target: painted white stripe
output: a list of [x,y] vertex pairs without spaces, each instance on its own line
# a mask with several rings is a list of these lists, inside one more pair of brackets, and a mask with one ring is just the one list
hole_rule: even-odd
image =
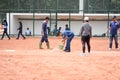
[[3,50],[6,52],[15,52],[17,50]]
[[120,53],[120,51],[91,51],[91,53]]

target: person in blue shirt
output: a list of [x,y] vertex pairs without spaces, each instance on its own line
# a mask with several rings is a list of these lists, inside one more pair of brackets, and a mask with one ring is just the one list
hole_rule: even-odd
[[[62,41],[65,44],[65,41],[66,41],[66,46],[64,50],[65,52],[70,52],[71,51],[70,45],[73,38],[74,38],[74,33],[71,31],[70,30],[65,30],[61,35],[63,36],[63,40]],[[66,41],[67,40],[67,41]]]
[[41,32],[42,36],[41,40],[39,44],[39,48],[42,49],[44,48],[42,48],[42,44],[45,40],[47,48],[50,49],[49,41],[48,40],[48,36],[47,25],[49,18],[50,17],[46,17],[42,24],[42,31]]
[[3,34],[2,35],[1,39],[2,41],[2,38],[3,40],[5,33],[10,41],[10,37],[7,32],[8,23],[7,22],[5,18],[2,23],[4,30]]
[[118,30],[120,27],[119,26],[119,22],[117,21],[117,17],[116,16],[112,16],[112,21],[110,23],[110,28],[109,26],[110,34],[110,41],[109,48],[111,51],[112,48],[112,44],[114,38],[115,41],[115,48],[118,49],[119,49],[118,46]]
[[22,30],[23,26],[21,20],[19,23],[19,28],[16,30],[19,30],[18,35],[16,39],[19,39],[20,34],[23,38],[24,40],[25,38],[23,34],[22,35]]

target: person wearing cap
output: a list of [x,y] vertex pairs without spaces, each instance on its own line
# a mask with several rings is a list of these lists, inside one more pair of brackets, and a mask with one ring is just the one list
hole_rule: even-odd
[[42,44],[45,40],[47,48],[50,49],[50,47],[48,39],[48,35],[47,28],[47,24],[49,20],[49,17],[46,17],[42,24],[42,30],[41,31],[42,37],[39,44],[39,48],[42,49],[44,48],[42,48]]
[[90,43],[90,39],[92,36],[92,28],[90,24],[89,23],[89,17],[85,17],[84,20],[84,22],[81,26],[81,32],[80,32],[82,44],[82,51],[83,51],[82,55],[85,55],[85,43],[87,43],[88,51],[89,54],[91,49]]
[[119,49],[118,46],[118,30],[120,27],[119,26],[119,22],[117,21],[117,17],[116,16],[112,16],[112,21],[110,23],[109,29],[110,37],[109,50],[113,49],[112,48],[113,39],[114,37],[115,44],[115,48],[118,49]]
[[73,32],[69,30],[65,30],[62,34],[61,32],[61,36],[63,37],[62,43],[63,42],[64,45],[66,40],[66,46],[64,50],[66,52],[71,52],[71,45],[70,45],[72,40],[74,37],[74,33]]

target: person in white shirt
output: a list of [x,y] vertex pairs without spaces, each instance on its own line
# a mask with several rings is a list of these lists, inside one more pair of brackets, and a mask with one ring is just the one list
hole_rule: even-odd
[[26,36],[31,36],[31,32],[28,27],[25,33]]

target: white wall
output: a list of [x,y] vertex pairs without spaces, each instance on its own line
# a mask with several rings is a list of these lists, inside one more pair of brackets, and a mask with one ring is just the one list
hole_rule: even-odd
[[[106,32],[107,30],[107,23],[108,25],[107,21],[90,21],[89,23],[91,24],[92,28],[92,34],[94,35],[98,34],[96,35],[100,35]],[[83,21],[71,21],[71,31],[72,31],[76,34],[74,35],[79,35],[81,27],[81,23],[82,25]],[[62,27],[62,31],[64,31],[66,22],[68,24],[70,23],[67,21],[58,21],[58,27]]]
[[[107,21],[92,21],[88,22],[90,23],[92,27],[92,31],[93,35],[97,35],[95,34],[100,35],[106,32],[107,30]],[[76,34],[74,35],[79,35],[81,27],[82,21],[72,21],[71,24],[71,31],[72,31]],[[25,32],[27,27],[29,27],[30,31],[31,29],[32,35],[33,33],[33,21],[31,20],[21,20],[23,24],[23,35]],[[34,26],[35,24],[34,32],[35,34],[40,35],[41,33],[41,29],[42,21],[37,21],[39,20],[35,21]],[[14,20],[18,23],[15,24],[15,23],[10,24],[12,25],[11,28],[12,26],[11,33],[12,34],[16,34],[17,33],[17,29],[19,26],[18,22],[20,21]],[[60,31],[64,31],[65,27],[66,24],[70,24],[69,23],[68,21],[58,21],[58,27],[62,27],[62,30]],[[54,25],[51,26],[51,32],[54,28]]]
[[108,25],[107,21],[91,21],[90,23],[92,27],[92,31],[93,35],[98,34],[96,35],[100,35],[107,32],[107,23]]
[[[106,32],[107,30],[107,23],[108,25],[107,21],[91,21],[88,23],[90,23],[92,27],[92,31],[93,35],[100,35]],[[18,22],[19,24],[18,16],[14,16],[14,14],[10,14],[9,16],[7,13],[7,20],[11,19],[9,20],[11,21],[7,21],[10,22],[10,33],[13,34],[18,34],[17,29],[19,26]],[[71,23],[71,31],[72,31],[76,34],[74,35],[79,35],[81,27],[81,25],[83,21],[71,21],[70,25]],[[26,28],[29,27],[33,35],[33,20],[21,20],[23,24],[23,34],[25,34]],[[35,20],[34,25],[34,34],[37,35],[35,34],[40,35],[41,33],[41,29],[42,21],[40,20]],[[58,27],[62,27],[62,31],[64,31],[66,23],[67,24],[69,24],[69,21],[58,21]],[[55,24],[52,24],[51,27],[51,32],[54,28]],[[48,27],[50,27],[50,25],[48,22]]]
[[75,35],[79,35],[80,33],[80,32],[82,21],[72,21],[71,24],[71,29],[74,33]]
[[[7,12],[7,16],[8,28],[8,34],[10,29],[10,33],[12,34],[16,34],[17,33],[18,23],[18,18],[14,16],[12,15],[14,14],[8,14]],[[9,20],[10,20],[10,21],[9,22]]]
[[[88,22],[90,23],[92,27],[92,31],[93,35],[97,35],[95,34],[100,35],[106,32],[107,30],[107,21],[92,21]],[[71,31],[72,31],[76,34],[74,35],[79,35],[81,27],[82,21],[72,21],[71,24]],[[28,20],[22,20],[23,24],[23,34],[28,26],[33,34],[33,21],[31,20],[26,21]],[[37,21],[39,20],[35,21],[35,29],[34,27],[35,31],[34,29],[35,34],[41,34],[41,29],[42,21]],[[64,31],[65,27],[66,24],[70,24],[69,23],[68,21],[58,21],[58,27],[62,27],[62,30],[60,31]],[[54,28],[54,23],[51,27],[51,32]],[[49,22],[48,25],[49,27]]]
[[31,34],[33,34],[33,21],[31,20],[21,20],[23,25],[23,34],[25,34],[25,32],[27,29],[28,27],[30,31],[31,29]]

